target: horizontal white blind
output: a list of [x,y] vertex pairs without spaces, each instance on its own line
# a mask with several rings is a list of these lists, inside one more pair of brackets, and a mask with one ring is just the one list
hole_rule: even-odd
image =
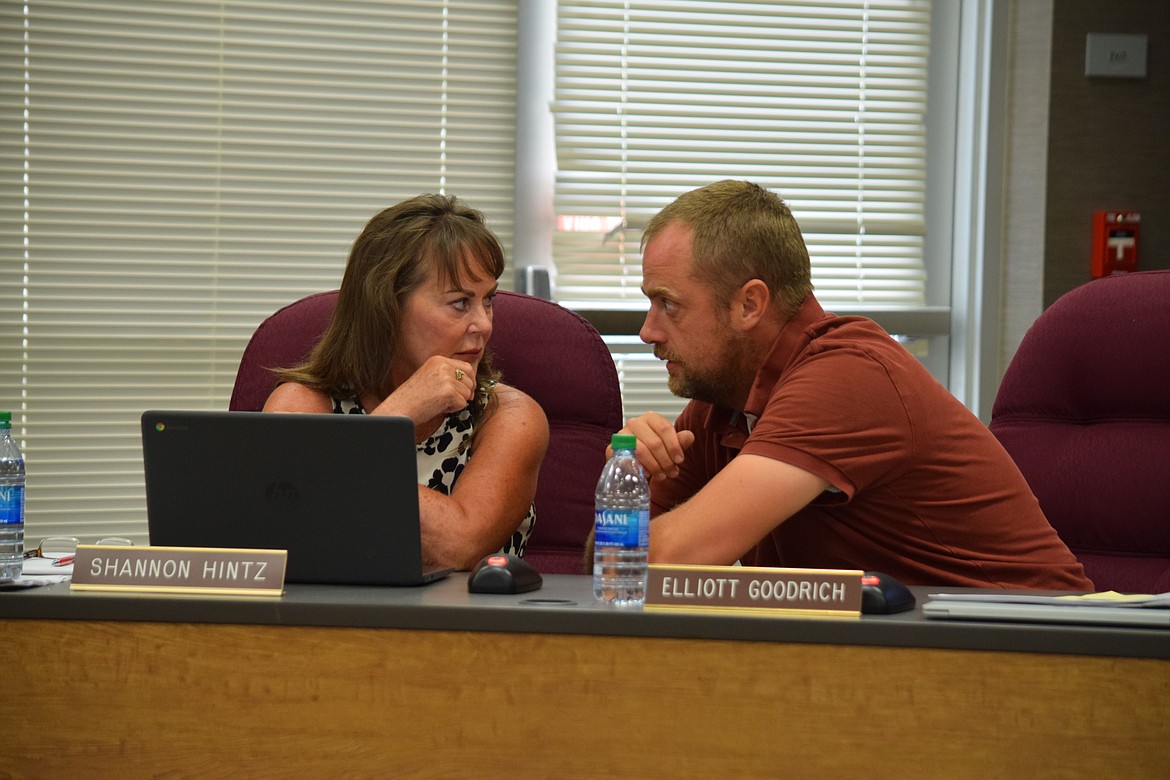
[[452,192],[484,211],[507,247],[511,241],[515,60],[515,2],[319,2],[315,0],[31,1],[0,6],[0,232],[0,409],[11,407],[28,463],[28,537],[65,533],[89,538],[115,533],[145,541],[145,514],[138,418],[145,408],[225,409],[241,352],[258,322],[278,307],[309,292],[337,287],[351,241],[376,211],[419,192]]
[[750,179],[776,191],[789,203],[804,232],[813,262],[813,279],[818,297],[825,305],[886,304],[913,307],[924,305],[925,122],[930,18],[930,0],[827,0],[808,2],[709,2],[705,0],[560,0],[558,14],[554,115],[558,165],[555,195],[558,229],[554,234],[555,296],[571,308],[641,306],[640,234],[648,218],[684,191],[726,178]]
[[651,411],[657,412],[670,420],[675,420],[688,400],[671,395],[667,387],[669,375],[665,368],[665,363],[654,356],[651,346],[642,343],[636,336],[604,336],[604,340],[607,344],[614,361],[621,389],[623,408],[623,420]]

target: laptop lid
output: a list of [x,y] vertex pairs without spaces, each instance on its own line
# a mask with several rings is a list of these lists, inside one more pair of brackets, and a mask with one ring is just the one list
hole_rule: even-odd
[[414,427],[409,418],[364,415],[148,410],[140,416],[150,545],[225,548],[287,549],[286,583],[417,585],[437,579],[452,570],[424,571],[421,549]]
[[1123,608],[1100,606],[1056,606],[1036,604],[938,600],[932,599],[923,604],[922,611],[927,618],[978,621],[1085,624],[1157,627],[1170,627],[1170,609],[1129,607]]

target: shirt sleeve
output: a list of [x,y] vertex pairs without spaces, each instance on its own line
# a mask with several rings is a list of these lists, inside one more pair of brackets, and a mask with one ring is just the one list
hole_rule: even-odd
[[744,446],[743,452],[783,461],[821,477],[840,492],[838,500],[849,500],[859,491],[903,468],[912,445],[913,431],[906,405],[882,359],[863,349],[835,349],[809,358],[782,377]]

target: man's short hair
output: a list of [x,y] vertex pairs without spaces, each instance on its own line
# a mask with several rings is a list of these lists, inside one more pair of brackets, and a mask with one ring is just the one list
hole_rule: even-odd
[[740,287],[751,279],[759,279],[766,284],[785,318],[791,317],[812,291],[810,259],[799,227],[785,202],[773,192],[748,181],[723,180],[683,194],[652,218],[643,232],[642,248],[666,226],[675,222],[684,223],[693,230],[693,272],[696,278],[711,286],[716,304],[724,307]]

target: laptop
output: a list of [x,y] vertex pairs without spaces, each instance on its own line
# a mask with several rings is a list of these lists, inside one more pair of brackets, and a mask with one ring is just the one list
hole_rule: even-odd
[[977,621],[1083,624],[1170,628],[1170,609],[1159,607],[1058,606],[1045,604],[1011,603],[980,601],[962,601],[933,597],[922,605],[922,611],[926,618]]
[[365,415],[149,410],[140,416],[150,545],[162,546],[273,549],[288,550],[285,582],[368,585],[419,585],[445,577],[451,568],[425,570],[422,561],[414,427],[409,418]]

